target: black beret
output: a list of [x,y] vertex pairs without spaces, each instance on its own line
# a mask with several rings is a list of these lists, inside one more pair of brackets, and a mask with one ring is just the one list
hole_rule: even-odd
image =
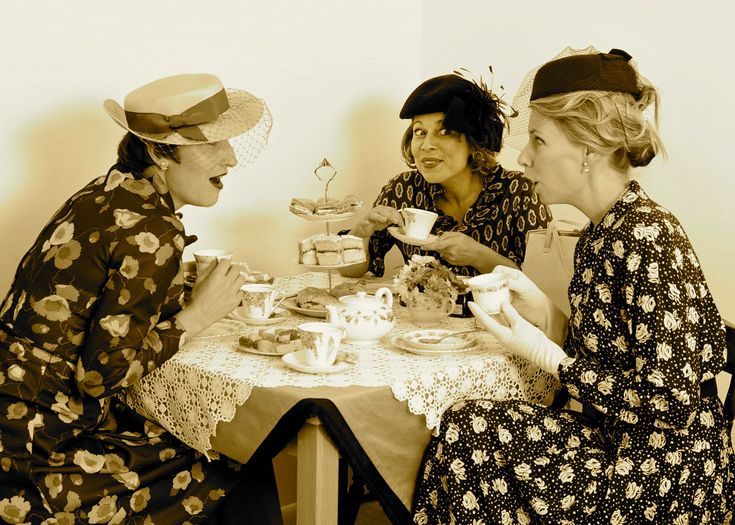
[[419,85],[408,97],[399,113],[400,118],[408,119],[418,115],[440,112],[445,114],[443,125],[448,129],[462,133],[470,137],[481,146],[493,151],[500,151],[505,116],[500,110],[498,98],[487,89],[456,74],[449,74],[432,78]]
[[551,61],[543,65],[536,73],[530,98],[531,101],[553,95],[578,91],[604,91],[630,93],[638,100],[641,93],[636,72],[630,63],[631,56],[623,50],[613,49],[608,53],[601,53],[570,56]]

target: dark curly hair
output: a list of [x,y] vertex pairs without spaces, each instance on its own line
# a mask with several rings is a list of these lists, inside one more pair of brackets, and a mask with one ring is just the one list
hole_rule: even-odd
[[122,172],[131,173],[138,175],[143,175],[144,170],[155,163],[148,152],[148,145],[151,145],[156,154],[174,161],[178,163],[180,159],[178,148],[180,146],[153,142],[148,142],[129,132],[122,139],[118,146],[118,158],[114,168]]

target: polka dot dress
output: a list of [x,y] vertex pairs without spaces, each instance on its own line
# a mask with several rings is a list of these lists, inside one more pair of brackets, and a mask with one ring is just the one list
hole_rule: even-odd
[[445,412],[439,433],[428,445],[415,494],[413,517],[416,524],[611,524],[615,525],[653,523],[682,525],[731,523],[735,489],[729,428],[719,398],[700,395],[700,383],[714,377],[725,363],[724,327],[689,241],[675,217],[649,199],[637,183],[633,181],[598,225],[587,227],[576,246],[574,275],[568,291],[572,310],[565,349],[569,357],[561,362],[560,379],[574,398],[596,409],[602,421],[598,427],[580,413],[520,402],[466,401]]

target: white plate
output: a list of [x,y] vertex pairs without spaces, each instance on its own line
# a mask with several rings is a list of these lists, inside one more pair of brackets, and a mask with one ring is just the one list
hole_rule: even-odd
[[296,213],[291,210],[293,214],[308,221],[331,222],[335,222],[342,221],[348,219],[352,217],[358,213],[359,209],[349,212],[337,214],[325,214],[321,215],[311,214],[306,214]]
[[326,374],[341,372],[350,366],[350,364],[346,362],[336,362],[335,364],[328,366],[311,366],[304,363],[300,357],[304,351],[299,351],[291,352],[282,356],[282,361],[290,368],[303,373]]
[[437,343],[427,342],[426,339],[439,338],[457,332],[457,330],[441,329],[427,329],[423,330],[418,330],[405,333],[402,337],[405,343],[415,348],[427,350],[455,350],[462,349],[475,344],[476,340],[469,334],[461,334],[454,336],[448,337]]
[[277,324],[281,322],[285,319],[290,316],[289,310],[280,307],[275,309],[269,318],[265,319],[246,318],[238,316],[233,313],[228,314],[228,318],[243,322],[249,325],[256,326],[267,326]]
[[418,246],[422,246],[438,240],[438,236],[431,234],[425,239],[421,239],[410,237],[404,234],[400,227],[394,226],[388,227],[388,231],[393,237],[402,242],[406,244]]
[[441,348],[437,349],[424,349],[413,346],[406,341],[400,336],[393,336],[391,339],[391,344],[402,350],[418,355],[429,356],[437,356],[454,355],[460,353],[470,352],[476,350],[476,344],[474,343],[466,347],[458,349],[445,349]]
[[281,302],[281,306],[287,309],[292,312],[307,316],[312,317],[326,318],[328,313],[326,308],[311,309],[298,307],[295,298],[291,297],[286,299]]

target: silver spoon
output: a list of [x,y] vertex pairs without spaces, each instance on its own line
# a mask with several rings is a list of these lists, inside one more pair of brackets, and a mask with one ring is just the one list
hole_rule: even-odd
[[421,337],[416,341],[423,344],[438,344],[443,340],[452,337],[463,334],[484,331],[483,329],[476,328],[474,329],[466,330],[458,332],[449,333],[441,337]]

